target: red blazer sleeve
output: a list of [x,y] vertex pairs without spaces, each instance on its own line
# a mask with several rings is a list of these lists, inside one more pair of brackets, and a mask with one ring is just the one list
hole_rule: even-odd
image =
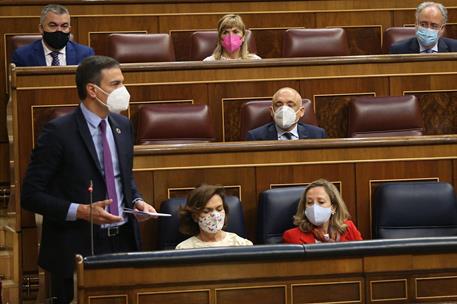
[[357,228],[351,220],[347,220],[345,223],[347,224],[347,229],[344,235],[344,240],[347,241],[354,241],[363,240],[361,234]]
[[311,244],[315,243],[315,239],[312,233],[305,233],[301,231],[298,227],[287,230],[283,235],[283,243],[294,244]]
[[296,232],[297,228],[293,228],[288,230],[283,233],[283,243],[292,244],[299,244],[299,239],[297,231]]

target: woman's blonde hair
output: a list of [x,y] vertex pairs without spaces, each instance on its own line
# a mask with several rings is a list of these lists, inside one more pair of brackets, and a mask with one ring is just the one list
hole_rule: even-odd
[[294,220],[294,225],[298,226],[300,230],[304,232],[308,232],[312,230],[314,226],[307,218],[305,214],[307,199],[306,197],[309,190],[313,188],[319,187],[323,187],[330,199],[331,204],[335,212],[330,218],[330,226],[341,234],[346,231],[347,225],[343,222],[351,217],[346,206],[337,188],[333,184],[328,181],[324,179],[320,179],[313,182],[306,187],[304,192],[300,200]]
[[222,34],[225,29],[235,27],[239,29],[242,33],[245,40],[243,42],[240,49],[240,59],[248,59],[249,57],[248,44],[246,40],[246,28],[244,23],[242,19],[239,15],[233,14],[228,14],[219,19],[217,26],[218,34],[218,38],[216,47],[213,53],[213,55],[216,60],[220,60],[223,52],[223,48],[221,44],[221,38]]

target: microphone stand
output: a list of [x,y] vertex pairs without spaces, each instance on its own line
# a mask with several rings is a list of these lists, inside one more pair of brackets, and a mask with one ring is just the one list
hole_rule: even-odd
[[90,199],[90,232],[91,250],[91,254],[92,256],[95,255],[94,252],[94,237],[93,214],[93,210],[92,206],[93,202],[93,182],[91,179],[88,190]]

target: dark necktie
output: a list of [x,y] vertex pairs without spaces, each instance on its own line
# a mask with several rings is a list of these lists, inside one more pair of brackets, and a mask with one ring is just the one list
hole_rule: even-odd
[[60,53],[56,51],[52,51],[50,54],[52,58],[51,66],[60,66],[59,53],[60,55]]
[[103,158],[105,177],[105,181],[107,189],[108,198],[112,199],[112,204],[110,204],[108,209],[111,214],[115,215],[119,215],[118,202],[115,185],[115,180],[112,160],[110,148],[108,142],[106,135],[106,121],[102,120],[99,125],[101,132],[102,138],[103,154]]
[[287,137],[287,140],[291,140],[292,138],[292,134],[289,132],[285,132],[287,133],[283,133],[283,135],[286,139]]

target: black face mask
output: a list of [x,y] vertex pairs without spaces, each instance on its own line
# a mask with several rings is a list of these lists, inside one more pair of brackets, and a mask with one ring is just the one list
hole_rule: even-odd
[[43,39],[48,45],[54,49],[59,50],[66,46],[69,40],[69,34],[71,33],[65,33],[61,31],[49,32],[44,31],[43,34]]

